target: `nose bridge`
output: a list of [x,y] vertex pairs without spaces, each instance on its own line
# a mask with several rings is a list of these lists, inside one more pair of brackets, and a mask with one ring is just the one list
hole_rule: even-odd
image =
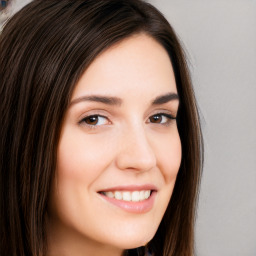
[[151,145],[147,135],[146,130],[143,124],[134,123],[124,128],[122,135],[122,139],[120,140],[120,144],[119,151],[117,155],[117,164],[120,169],[131,169],[141,171],[146,171],[152,169],[156,164],[156,158],[154,150]]

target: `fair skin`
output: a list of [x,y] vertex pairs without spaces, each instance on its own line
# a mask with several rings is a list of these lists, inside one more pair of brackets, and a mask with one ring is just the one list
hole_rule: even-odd
[[169,57],[163,47],[152,38],[144,34],[139,34],[128,38],[108,49],[97,57],[82,76],[75,88],[63,125],[57,155],[57,165],[56,178],[53,186],[49,212],[48,239],[50,256],[60,255],[65,256],[99,255],[120,256],[124,249],[134,248],[144,245],[152,239],[158,227],[170,200],[181,160],[181,143],[175,118],[177,113],[179,103],[173,70]]

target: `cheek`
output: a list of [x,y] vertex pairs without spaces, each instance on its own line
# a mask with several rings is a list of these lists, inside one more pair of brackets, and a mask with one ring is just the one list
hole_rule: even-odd
[[90,197],[93,193],[93,184],[102,174],[111,163],[114,153],[110,149],[109,142],[106,141],[102,142],[102,138],[99,136],[86,136],[78,132],[71,132],[66,126],[59,143],[57,155],[57,168],[50,206],[52,214],[63,220],[67,223],[71,223],[75,225],[76,220],[80,220],[82,210],[84,210],[83,214],[86,215],[86,207],[82,207],[82,205],[90,205]]
[[166,184],[173,183],[175,180],[178,173],[180,167],[182,154],[180,137],[179,137],[178,133],[173,136],[172,136],[167,140],[166,140],[160,144],[157,151],[158,153],[158,165],[161,171],[164,178]]
[[[90,185],[111,163],[113,159],[114,151],[113,153],[113,141],[109,135],[107,141],[105,136],[103,141],[103,136],[94,135],[83,136],[79,133],[69,133],[67,129],[63,134],[59,144],[57,161],[58,179],[66,179],[71,182],[72,181],[76,181],[76,182]],[[72,137],[67,135],[72,134]]]

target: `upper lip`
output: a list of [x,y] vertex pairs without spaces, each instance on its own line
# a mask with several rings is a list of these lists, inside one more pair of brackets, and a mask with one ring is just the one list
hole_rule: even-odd
[[99,191],[97,192],[101,192],[116,191],[134,191],[151,190],[156,191],[158,190],[156,186],[152,184],[145,184],[143,185],[125,185],[119,186],[109,187],[102,189]]

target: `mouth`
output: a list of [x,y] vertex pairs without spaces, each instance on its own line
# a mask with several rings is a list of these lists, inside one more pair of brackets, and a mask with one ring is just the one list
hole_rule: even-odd
[[99,193],[109,198],[113,198],[117,200],[121,200],[129,202],[129,201],[136,202],[147,200],[150,196],[152,194],[153,190],[143,190],[139,191],[107,191],[105,192],[103,191]]
[[98,193],[105,201],[126,211],[133,213],[145,213],[151,210],[152,209],[154,204],[157,191],[154,187],[145,186],[140,188],[138,187],[125,187],[112,189],[108,189],[103,191],[99,191]]

